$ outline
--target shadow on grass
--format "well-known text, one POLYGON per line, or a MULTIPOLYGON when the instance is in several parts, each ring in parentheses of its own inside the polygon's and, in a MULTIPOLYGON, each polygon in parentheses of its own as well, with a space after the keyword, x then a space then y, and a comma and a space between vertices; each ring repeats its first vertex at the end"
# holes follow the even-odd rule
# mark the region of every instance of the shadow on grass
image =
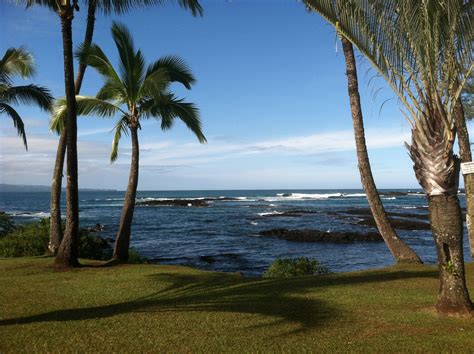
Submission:
POLYGON ((283 324, 295 324, 297 328, 293 332, 301 331, 323 325, 325 321, 336 320, 345 314, 330 305, 330 301, 306 295, 310 293, 315 294, 326 286, 342 286, 360 283, 381 282, 413 278, 437 278, 437 272, 433 270, 421 270, 419 271, 408 271, 374 272, 370 273, 284 279, 248 279, 233 275, 218 273, 206 273, 186 275, 173 273, 156 273, 148 276, 151 284, 169 284, 167 287, 144 297, 125 302, 101 306, 60 310, 19 318, 0 320, 0 326, 55 321, 77 321, 104 318, 123 314, 143 312, 153 313, 166 312, 223 312, 264 315, 273 317, 273 322, 260 325, 255 327, 283 324))

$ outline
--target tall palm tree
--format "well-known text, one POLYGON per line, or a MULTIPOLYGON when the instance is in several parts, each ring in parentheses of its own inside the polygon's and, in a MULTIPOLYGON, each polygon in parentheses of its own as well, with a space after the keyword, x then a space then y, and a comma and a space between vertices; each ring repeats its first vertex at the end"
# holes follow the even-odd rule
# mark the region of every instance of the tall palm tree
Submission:
POLYGON ((365 138, 363 118, 358 87, 358 82, 356 64, 352 43, 344 37, 341 37, 342 44, 346 65, 346 71, 348 83, 348 90, 355 137, 357 155, 362 184, 367 196, 368 202, 378 229, 387 246, 394 257, 400 263, 421 263, 421 260, 415 252, 398 236, 390 223, 376 187, 374 179, 372 174, 365 138))
POLYGON ((440 313, 471 313, 472 306, 466 286, 462 243, 463 237, 463 226, 458 196, 459 159, 453 152, 455 133, 454 117, 459 96, 473 68, 472 47, 474 28, 472 24, 472 5, 462 0, 445 1, 439 0, 413 1, 407 0, 304 0, 307 6, 321 15, 336 28, 338 32, 354 44, 391 87, 406 110, 404 114, 412 129, 412 142, 406 146, 414 163, 415 175, 427 196, 433 237, 437 248, 440 285, 436 307, 440 313))
MULTIPOLYGON (((104 117, 121 116, 116 124, 110 159, 113 163, 118 157, 118 145, 122 135, 130 133, 132 145, 132 156, 129 180, 122 211, 120 223, 116 238, 113 256, 116 261, 123 263, 128 261, 128 255, 132 222, 135 204, 139 170, 139 153, 138 130, 142 128, 140 122, 147 119, 155 118, 161 121, 161 128, 165 130, 171 128, 176 118, 180 118, 196 136, 201 143, 207 142, 202 132, 198 109, 194 105, 176 97, 169 91, 169 87, 172 82, 177 82, 190 89, 195 80, 191 72, 180 58, 171 56, 162 58, 151 64, 145 69, 145 60, 140 50, 135 50, 132 36, 124 25, 114 22, 112 28, 112 36, 117 48, 120 60, 120 70, 118 74, 100 47, 95 44, 88 46, 82 46, 78 52, 78 56, 81 62, 96 69, 104 78, 104 84, 95 97, 77 96, 78 110, 79 115, 96 115, 104 117)), ((67 100, 61 99, 55 103, 51 125, 52 129, 59 131, 63 128, 67 113, 67 100)))
MULTIPOLYGON (((61 134, 59 139, 52 181, 50 207, 51 211, 49 251, 55 255, 60 245, 62 237, 61 216, 60 202, 61 198, 62 176, 65 155, 66 153, 66 129, 64 129, 61 134)), ((95 21, 95 17, 97 10, 105 15, 112 13, 120 14, 128 11, 133 7, 139 7, 162 3, 166 0, 87 0, 87 14, 86 27, 83 44, 87 46, 92 43, 95 21)), ((180 6, 191 11, 193 16, 202 15, 203 10, 198 0, 177 0, 180 6)), ((75 83, 75 94, 79 94, 86 69, 86 65, 80 62, 75 83)))
POLYGON ((23 120, 19 114, 12 105, 16 105, 20 103, 29 104, 35 104, 44 110, 48 110, 53 99, 48 89, 34 84, 18 86, 13 86, 13 80, 15 76, 19 76, 23 78, 30 78, 35 72, 33 56, 26 50, 21 48, 8 48, 0 61, 0 114, 8 115, 12 120, 18 134, 23 140, 25 148, 28 149, 27 140, 23 120))
POLYGON ((72 22, 74 17, 75 11, 79 11, 78 0, 14 0, 19 4, 24 4, 28 7, 35 5, 39 5, 46 6, 57 14, 60 20, 61 28, 63 51, 64 80, 67 103, 67 112, 66 133, 65 137, 67 150, 67 185, 66 189, 67 193, 66 204, 67 209, 65 234, 58 251, 55 261, 56 264, 67 267, 79 266, 78 257, 78 243, 79 219, 78 196, 78 173, 77 150, 77 118, 75 93, 73 55, 72 32, 72 22))

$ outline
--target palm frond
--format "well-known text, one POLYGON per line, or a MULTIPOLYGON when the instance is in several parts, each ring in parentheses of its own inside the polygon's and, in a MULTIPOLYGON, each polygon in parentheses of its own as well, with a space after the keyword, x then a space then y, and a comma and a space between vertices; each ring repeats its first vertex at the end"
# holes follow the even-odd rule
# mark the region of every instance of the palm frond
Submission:
POLYGON ((141 86, 139 90, 138 98, 152 97, 158 99, 162 94, 169 84, 170 83, 169 74, 167 70, 163 68, 158 68, 146 77, 141 86))
POLYGON ((92 44, 89 46, 81 44, 75 54, 79 61, 84 64, 92 67, 98 71, 102 76, 108 80, 115 82, 118 86, 121 82, 121 79, 105 54, 99 46, 95 44, 92 44))
POLYGON ((167 70, 169 77, 170 82, 179 82, 189 90, 193 84, 195 84, 196 80, 190 69, 186 64, 183 59, 176 56, 165 56, 156 61, 148 66, 146 77, 150 76, 154 72, 159 69, 163 69, 167 70))
POLYGON ((128 118, 127 116, 123 116, 117 123, 114 129, 115 131, 114 138, 112 144, 112 148, 110 156, 110 161, 111 163, 115 162, 118 157, 118 147, 122 134, 124 134, 128 135, 128 118))
POLYGON ((7 49, 4 55, 0 60, 0 83, 4 83, 11 84, 13 76, 18 75, 24 78, 30 77, 35 74, 34 61, 33 57, 29 51, 22 47, 17 48, 11 48, 7 49))
MULTIPOLYGON (((105 118, 107 117, 111 117, 119 113, 126 115, 126 113, 122 111, 120 107, 112 103, 98 99, 94 97, 82 96, 76 96, 77 110, 77 115, 85 115, 83 116, 93 115, 105 118)), ((65 96, 55 101, 52 108, 52 115, 50 123, 50 130, 60 133, 64 129, 67 117, 67 102, 65 96)))
POLYGON ((17 130, 18 135, 22 138, 26 151, 28 149, 26 134, 24 124, 20 116, 13 107, 5 103, 0 103, 0 114, 3 113, 7 114, 13 121, 14 126, 17 130))
MULTIPOLYGON (((152 5, 160 5, 169 1, 167 0, 99 0, 98 3, 98 7, 103 13, 107 14, 114 13, 118 14, 122 14, 127 12, 133 8, 140 7, 144 7, 152 5)), ((202 16, 203 12, 203 9, 198 0, 177 0, 178 4, 182 7, 186 9, 190 10, 193 16, 202 16)), ((88 3, 91 0, 87 0, 88 3)))
POLYGON ((132 100, 137 98, 138 96, 139 89, 143 81, 145 75, 144 68, 144 59, 140 50, 135 52, 133 39, 130 32, 125 25, 114 21, 112 27, 112 36, 117 48, 120 60, 120 69, 122 81, 124 82, 128 96, 132 100))
POLYGON ((179 118, 195 135, 198 139, 200 143, 204 143, 207 141, 202 131, 201 122, 198 108, 192 103, 186 102, 182 99, 178 99, 172 94, 168 94, 163 96, 161 101, 157 102, 155 101, 153 105, 149 108, 149 114, 153 117, 161 119, 161 128, 164 130, 171 128, 175 118, 179 118))
POLYGON ((47 88, 31 84, 24 86, 10 86, 4 91, 0 92, 0 98, 3 102, 16 104, 20 103, 31 104, 35 104, 44 110, 49 110, 49 109, 54 98, 53 97, 50 92, 47 88))

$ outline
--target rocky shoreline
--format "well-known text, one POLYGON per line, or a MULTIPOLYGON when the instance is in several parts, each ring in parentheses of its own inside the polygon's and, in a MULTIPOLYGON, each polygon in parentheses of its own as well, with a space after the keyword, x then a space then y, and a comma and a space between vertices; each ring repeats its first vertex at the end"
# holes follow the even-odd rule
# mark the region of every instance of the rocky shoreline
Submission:
POLYGON ((328 232, 317 230, 308 229, 298 230, 292 230, 279 228, 259 232, 259 236, 271 237, 275 237, 289 241, 304 242, 337 243, 335 244, 350 244, 356 242, 384 242, 380 234, 375 232, 362 233, 356 232, 328 232))

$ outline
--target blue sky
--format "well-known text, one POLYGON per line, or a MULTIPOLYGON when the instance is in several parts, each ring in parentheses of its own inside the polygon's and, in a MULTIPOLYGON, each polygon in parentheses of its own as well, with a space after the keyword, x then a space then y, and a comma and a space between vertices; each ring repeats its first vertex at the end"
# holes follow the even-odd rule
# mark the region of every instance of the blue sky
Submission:
MULTIPOLYGON (((175 85, 174 91, 200 107, 207 144, 202 146, 181 123, 177 122, 171 131, 161 132, 157 121, 145 122, 139 134, 141 146, 140 190, 198 189, 361 188, 355 154, 343 55, 332 28, 317 15, 308 13, 297 0, 203 0, 204 14, 203 18, 194 18, 170 0, 167 5, 134 10, 125 16, 97 17, 94 39, 116 64, 117 56, 110 34, 111 20, 119 20, 128 26, 148 62, 169 54, 181 55, 199 80, 191 92, 175 85)), ((374 74, 367 63, 360 59, 358 63, 361 94, 370 156, 376 181, 380 188, 418 188, 409 158, 402 144, 409 139, 409 129, 394 99, 386 103, 379 114, 382 102, 395 96, 383 82, 370 79, 374 74), (373 95, 381 87, 381 94, 373 95)), ((38 72, 32 81, 50 88, 56 96, 62 96, 64 91, 60 26, 58 16, 37 6, 28 10, 2 1, 0 5, 3 20, 0 35, 0 52, 23 45, 35 55, 38 72)), ((30 151, 25 151, 10 121, 4 118, 0 123, 1 183, 49 185, 58 138, 48 131, 48 115, 34 108, 18 107, 25 120, 30 151)), ((80 187, 126 189, 130 158, 130 141, 126 138, 121 141, 120 158, 112 165, 108 162, 114 120, 80 116, 78 128, 80 187)), ((88 68, 81 94, 94 95, 101 84, 101 78, 88 68)), ((84 34, 86 10, 84 6, 75 17, 73 29, 75 46, 80 43, 84 34)))

